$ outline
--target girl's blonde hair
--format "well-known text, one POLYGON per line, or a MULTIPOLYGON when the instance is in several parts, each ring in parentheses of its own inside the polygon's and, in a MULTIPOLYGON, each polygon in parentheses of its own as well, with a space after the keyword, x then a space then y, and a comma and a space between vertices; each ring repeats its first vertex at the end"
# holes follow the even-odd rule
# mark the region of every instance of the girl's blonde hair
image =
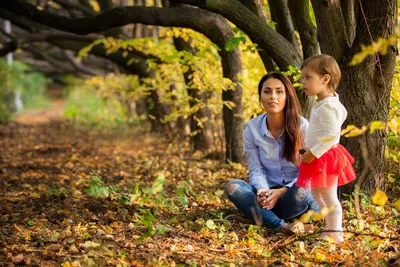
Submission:
POLYGON ((327 74, 330 75, 331 79, 329 83, 328 82, 328 87, 331 91, 335 92, 338 86, 339 82, 341 78, 341 72, 339 66, 336 61, 332 56, 325 54, 320 55, 311 56, 305 60, 304 61, 301 67, 301 69, 305 68, 306 67, 310 68, 322 76, 327 74))

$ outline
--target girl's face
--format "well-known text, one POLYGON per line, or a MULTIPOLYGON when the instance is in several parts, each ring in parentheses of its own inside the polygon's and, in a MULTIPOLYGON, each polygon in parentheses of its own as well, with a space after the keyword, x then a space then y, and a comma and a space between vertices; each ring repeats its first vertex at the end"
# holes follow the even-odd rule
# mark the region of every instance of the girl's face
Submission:
POLYGON ((261 91, 260 101, 264 108, 267 114, 272 114, 283 113, 286 103, 286 92, 284 84, 278 79, 272 78, 266 80, 263 85, 261 91))
POLYGON ((309 96, 313 96, 317 95, 318 99, 321 100, 329 96, 333 95, 333 92, 329 90, 328 86, 326 85, 328 84, 330 80, 330 76, 328 75, 324 75, 322 76, 316 72, 312 69, 306 66, 302 70, 302 83, 304 92, 309 96))

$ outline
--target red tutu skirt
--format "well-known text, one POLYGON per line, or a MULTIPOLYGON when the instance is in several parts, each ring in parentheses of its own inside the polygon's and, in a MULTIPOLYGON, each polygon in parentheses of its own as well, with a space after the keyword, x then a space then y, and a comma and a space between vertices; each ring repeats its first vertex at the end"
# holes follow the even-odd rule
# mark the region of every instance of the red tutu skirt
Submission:
POLYGON ((299 169, 299 176, 296 185, 300 187, 311 188, 323 188, 343 185, 355 180, 356 176, 352 164, 354 163, 354 159, 346 149, 342 145, 338 144, 333 147, 325 153, 318 159, 316 158, 310 163, 301 162, 299 169))

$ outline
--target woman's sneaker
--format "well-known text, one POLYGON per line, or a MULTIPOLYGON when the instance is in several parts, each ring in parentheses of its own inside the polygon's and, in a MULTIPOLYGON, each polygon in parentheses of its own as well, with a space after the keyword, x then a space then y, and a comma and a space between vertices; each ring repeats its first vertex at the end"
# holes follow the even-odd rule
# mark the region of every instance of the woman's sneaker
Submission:
POLYGON ((290 235, 301 233, 304 233, 305 231, 304 224, 300 221, 294 221, 296 222, 291 222, 293 223, 283 225, 280 229, 280 232, 290 235))
POLYGON ((226 216, 224 219, 225 220, 234 221, 239 222, 245 224, 253 224, 253 220, 244 216, 243 215, 239 213, 234 213, 236 214, 231 214, 226 216))

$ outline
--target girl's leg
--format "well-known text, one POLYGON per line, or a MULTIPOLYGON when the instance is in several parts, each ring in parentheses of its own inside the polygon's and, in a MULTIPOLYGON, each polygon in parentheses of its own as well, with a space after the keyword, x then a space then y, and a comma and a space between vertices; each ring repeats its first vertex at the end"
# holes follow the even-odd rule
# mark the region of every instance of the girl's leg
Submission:
POLYGON ((270 229, 275 230, 279 229, 286 224, 284 220, 277 217, 271 210, 267 210, 262 208, 261 207, 256 199, 256 190, 252 186, 245 182, 241 180, 232 180, 226 185, 225 190, 229 200, 234 204, 241 213, 247 217, 252 219, 255 224, 266 227, 270 229))
POLYGON ((329 212, 325 218, 326 224, 326 230, 336 231, 335 232, 327 233, 327 235, 333 237, 336 243, 340 243, 343 242, 342 213, 342 207, 337 195, 337 186, 326 188, 320 188, 321 196, 329 210, 329 212))
POLYGON ((313 197, 316 202, 317 202, 320 209, 321 212, 323 210, 321 209, 327 208, 327 206, 324 200, 321 195, 321 188, 312 188, 311 191, 313 197))

